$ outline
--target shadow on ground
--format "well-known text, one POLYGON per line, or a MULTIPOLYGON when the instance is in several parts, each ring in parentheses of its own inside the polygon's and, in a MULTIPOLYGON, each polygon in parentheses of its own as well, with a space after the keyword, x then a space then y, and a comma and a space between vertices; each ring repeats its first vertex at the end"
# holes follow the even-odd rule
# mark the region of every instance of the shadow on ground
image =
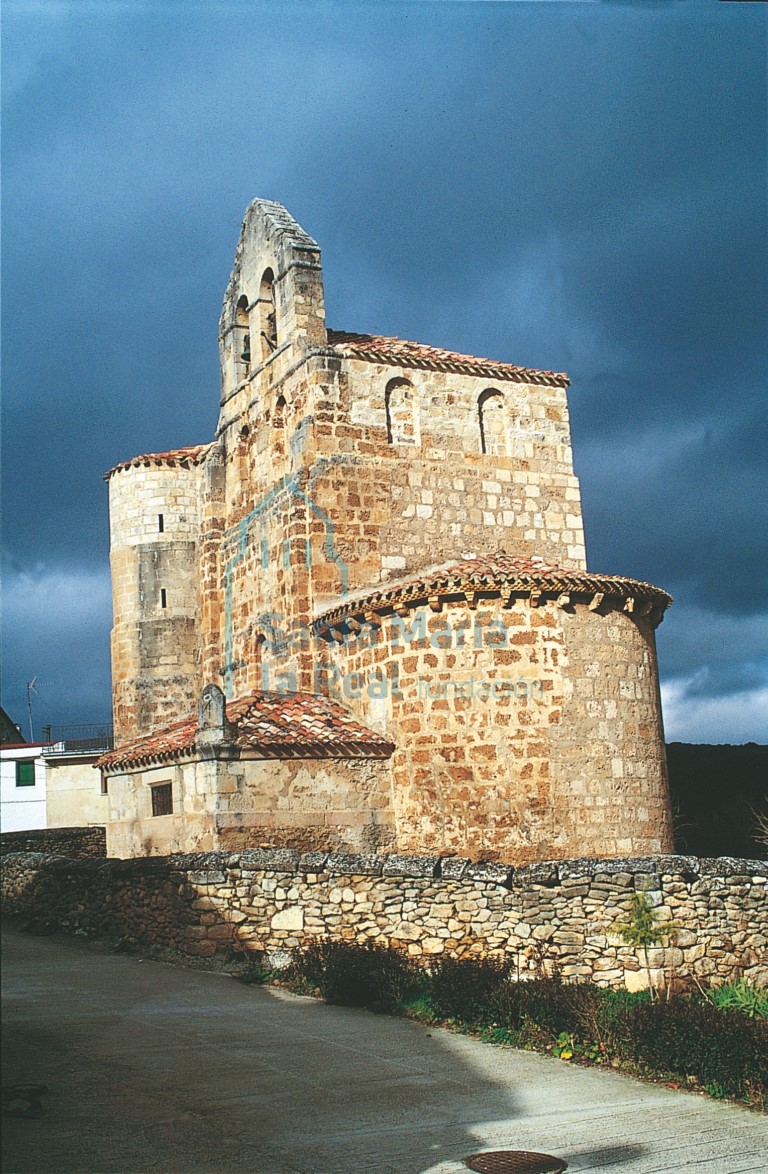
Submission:
POLYGON ((395 1171, 417 1174, 445 1158, 463 1157, 479 1149, 473 1121, 515 1117, 515 1094, 468 1064, 458 1051, 446 1050, 442 1035, 412 1024, 236 983, 226 975, 191 971, 95 949, 87 943, 26 936, 13 930, 5 934, 6 1014, 3 1085, 39 1082, 48 1086, 42 1119, 5 1121, 5 1169, 15 1174, 51 1172, 234 1171, 395 1171))
POLYGON ((645 1174, 690 1166, 692 1138, 696 1143, 697 1174, 763 1170, 768 1133, 764 1120, 734 1106, 717 1104, 597 1070, 580 1069, 545 1056, 488 1046, 468 1037, 362 1011, 333 1007, 278 991, 243 985, 223 974, 188 969, 111 952, 87 941, 33 936, 11 929, 3 935, 5 1021, 3 1085, 47 1085, 42 1116, 4 1121, 4 1168, 7 1174, 216 1174, 238 1174, 451 1174, 463 1170, 466 1156, 487 1149, 536 1150, 566 1158, 570 1170, 645 1174))

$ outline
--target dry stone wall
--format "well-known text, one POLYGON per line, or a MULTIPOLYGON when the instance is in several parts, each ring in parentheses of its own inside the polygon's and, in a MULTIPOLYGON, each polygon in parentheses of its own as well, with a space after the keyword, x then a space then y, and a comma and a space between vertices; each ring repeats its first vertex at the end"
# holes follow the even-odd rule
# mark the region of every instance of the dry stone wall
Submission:
POLYGON ((609 927, 626 913, 627 899, 636 888, 648 892, 661 918, 677 925, 666 948, 650 951, 653 981, 672 975, 716 983, 744 975, 761 984, 768 984, 768 864, 754 861, 673 856, 551 862, 512 869, 502 864, 473 863, 459 858, 385 855, 303 854, 285 849, 118 860, 71 860, 40 854, 12 854, 3 860, 3 908, 31 923, 132 940, 142 948, 158 946, 205 958, 254 952, 277 964, 311 942, 325 936, 359 942, 374 941, 429 963, 443 956, 507 956, 521 975, 556 968, 568 979, 589 979, 609 987, 641 988, 647 980, 636 951, 622 944, 609 927))
POLYGON ((0 854, 4 855, 12 853, 42 853, 76 859, 98 859, 106 857, 106 828, 102 826, 89 826, 87 827, 60 827, 1 833, 0 838, 0 854))

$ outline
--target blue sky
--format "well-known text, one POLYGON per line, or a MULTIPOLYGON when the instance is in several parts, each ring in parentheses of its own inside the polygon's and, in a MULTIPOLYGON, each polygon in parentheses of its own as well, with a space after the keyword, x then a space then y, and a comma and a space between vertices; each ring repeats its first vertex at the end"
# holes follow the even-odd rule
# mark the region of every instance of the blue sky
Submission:
POLYGON ((705 0, 473 3, 111 2, 4 0, 3 386, 3 705, 26 722, 26 682, 37 676, 35 726, 108 717, 110 602, 105 470, 130 455, 209 440, 215 428, 218 400, 217 322, 243 212, 256 194, 283 202, 323 249, 328 323, 335 328, 393 334, 480 355, 569 372, 572 426, 591 568, 657 582, 676 598, 658 634, 667 735, 682 741, 768 741, 767 407, 766 386, 766 5, 705 0))

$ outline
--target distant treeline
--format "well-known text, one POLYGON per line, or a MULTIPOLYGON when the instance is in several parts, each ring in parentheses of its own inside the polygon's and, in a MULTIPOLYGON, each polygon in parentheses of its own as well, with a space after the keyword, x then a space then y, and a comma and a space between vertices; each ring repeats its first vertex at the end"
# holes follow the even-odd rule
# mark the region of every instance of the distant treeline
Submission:
POLYGON ((768 746, 751 743, 737 746, 669 743, 667 751, 677 851, 698 856, 727 856, 765 859, 768 855, 768 746))

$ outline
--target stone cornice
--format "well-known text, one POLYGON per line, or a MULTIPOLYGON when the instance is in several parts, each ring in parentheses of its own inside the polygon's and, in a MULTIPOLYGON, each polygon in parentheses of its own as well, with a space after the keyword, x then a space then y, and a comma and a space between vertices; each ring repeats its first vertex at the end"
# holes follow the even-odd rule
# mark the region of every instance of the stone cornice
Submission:
POLYGON ((624 577, 596 574, 586 571, 548 566, 543 560, 519 559, 504 554, 459 563, 442 570, 431 571, 342 602, 322 613, 313 623, 318 634, 326 635, 338 628, 352 633, 357 625, 377 623, 384 617, 426 605, 438 613, 446 603, 463 602, 472 610, 483 600, 503 599, 505 606, 511 606, 514 599, 526 599, 533 608, 546 601, 553 601, 563 608, 570 608, 577 602, 587 604, 591 610, 617 606, 626 613, 650 618, 656 627, 672 600, 670 595, 653 585, 624 577))

